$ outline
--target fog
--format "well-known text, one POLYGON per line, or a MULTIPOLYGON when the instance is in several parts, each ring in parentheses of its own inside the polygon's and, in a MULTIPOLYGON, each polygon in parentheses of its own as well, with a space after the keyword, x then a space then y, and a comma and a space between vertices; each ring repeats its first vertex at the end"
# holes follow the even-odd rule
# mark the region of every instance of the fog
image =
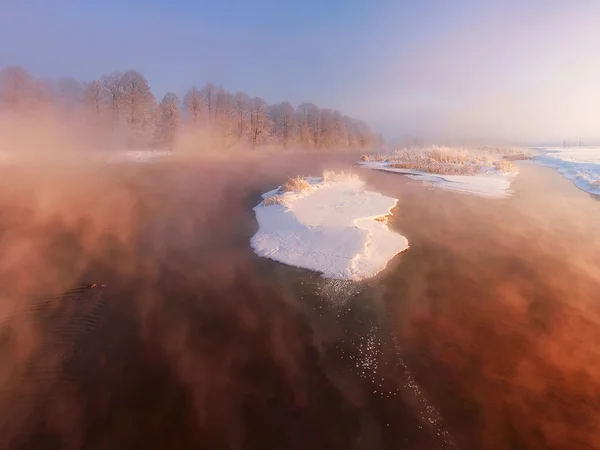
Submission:
POLYGON ((538 1, 381 2, 371 8, 350 1, 345 9, 307 3, 290 11, 268 2, 255 7, 236 1, 193 12, 180 6, 166 12, 156 5, 92 5, 66 0, 56 10, 37 0, 0 5, 0 61, 30 69, 3 86, 1 102, 13 102, 0 119, 0 198, 0 449, 245 448, 436 449, 575 449, 600 447, 600 359, 595 345, 600 339, 600 204, 552 170, 523 162, 510 200, 481 199, 427 188, 390 173, 360 172, 370 188, 400 200, 389 225, 409 239, 410 250, 394 259, 379 278, 349 287, 254 255, 248 243, 257 227, 251 207, 289 175, 317 175, 324 169, 348 168, 362 152, 381 144, 376 134, 383 131, 389 141, 406 134, 437 143, 535 143, 568 140, 597 141, 600 112, 599 2, 538 1), (106 164, 107 152, 161 145, 173 148, 173 155, 153 164, 106 164), (180 120, 178 98, 156 105, 165 92, 194 93, 199 105, 219 95, 228 107, 221 116, 200 106, 197 120, 186 101, 180 120), (74 107, 64 90, 54 99, 41 79, 65 77, 97 82, 98 102, 90 102, 91 83, 80 85, 74 107), (111 81, 121 83, 126 74, 137 83, 127 102, 110 95, 111 81), (291 122, 299 124, 291 140, 285 131, 291 122))
POLYGON ((430 1, 423 4, 421 14, 409 25, 400 18, 402 13, 411 13, 404 7, 397 7, 397 15, 391 14, 381 35, 372 45, 379 44, 378 57, 382 70, 371 69, 369 96, 373 125, 384 128, 386 133, 417 133, 431 138, 455 140, 466 139, 535 144, 566 139, 598 140, 600 136, 596 119, 600 114, 600 90, 597 81, 600 76, 600 63, 595 56, 600 45, 600 35, 595 20, 600 12, 598 2, 544 2, 540 1, 520 2, 463 1, 450 3, 430 1), (399 26, 393 26, 392 20, 400 20, 399 26))
POLYGON ((246 151, 216 158, 188 154, 150 165, 109 165, 94 158, 95 139, 46 115, 35 118, 14 117, 1 145, 28 157, 0 167, 0 315, 2 319, 0 381, 0 430, 3 448, 228 448, 450 448, 424 418, 420 398, 406 392, 406 374, 394 363, 400 355, 439 412, 458 449, 591 448, 598 446, 600 360, 593 344, 600 338, 598 204, 550 169, 522 165, 515 198, 497 201, 427 189, 392 174, 360 173, 372 188, 400 199, 390 225, 409 238, 411 249, 392 261, 383 276, 352 291, 341 288, 325 296, 319 277, 254 256, 248 244, 256 226, 251 208, 259 201, 259 194, 275 187, 288 175, 317 174, 324 168, 346 167, 358 156, 352 153, 282 153, 246 151), (377 394, 370 379, 361 378, 354 362, 361 358, 360 340, 376 327, 380 346, 378 375, 390 397, 377 394), (74 294, 74 302, 62 295, 82 284, 97 285, 74 294))
POLYGON ((298 299, 269 282, 270 274, 254 262, 248 243, 255 226, 251 209, 261 191, 267 190, 295 172, 320 171, 328 156, 316 162, 314 156, 267 153, 259 157, 248 148, 227 158, 203 157, 189 153, 152 166, 109 165, 95 155, 97 144, 73 129, 74 138, 68 139, 67 127, 47 113, 34 117, 13 116, 2 146, 14 158, 1 168, 0 211, 0 305, 2 365, 0 371, 0 448, 129 448, 133 446, 194 448, 212 441, 211 448, 229 448, 248 443, 261 449, 270 429, 268 421, 246 430, 244 402, 259 410, 270 396, 252 374, 254 370, 291 395, 274 408, 306 407, 304 364, 319 358, 319 336, 312 337, 312 323, 300 313, 298 299), (64 294, 81 285, 97 285, 74 294, 74 298, 64 294), (171 424, 173 408, 183 421, 171 424))

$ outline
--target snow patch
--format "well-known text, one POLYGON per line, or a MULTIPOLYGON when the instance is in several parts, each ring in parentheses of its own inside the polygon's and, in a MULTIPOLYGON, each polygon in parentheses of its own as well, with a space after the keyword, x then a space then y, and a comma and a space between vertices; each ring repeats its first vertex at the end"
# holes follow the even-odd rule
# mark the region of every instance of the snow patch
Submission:
POLYGON ((591 194, 600 195, 600 148, 546 148, 544 153, 536 155, 535 160, 543 165, 554 168, 566 178, 574 182, 575 186, 591 194))
POLYGON ((347 175, 341 176, 329 172, 320 178, 306 177, 309 187, 300 191, 281 192, 281 187, 263 194, 264 199, 277 195, 281 196, 281 204, 267 204, 262 202, 254 208, 259 227, 258 231, 251 239, 251 246, 257 254, 292 266, 313 270, 328 278, 348 280, 359 280, 371 277, 383 270, 391 258, 410 247, 405 237, 390 230, 384 221, 374 220, 390 214, 398 200, 364 189, 364 182, 354 176, 347 175))

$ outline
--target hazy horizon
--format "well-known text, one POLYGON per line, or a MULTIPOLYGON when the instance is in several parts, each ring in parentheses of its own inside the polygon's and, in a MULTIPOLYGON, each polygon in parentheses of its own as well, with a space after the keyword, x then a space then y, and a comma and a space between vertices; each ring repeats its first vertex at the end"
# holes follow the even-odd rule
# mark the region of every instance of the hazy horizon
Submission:
POLYGON ((110 0, 100 3, 71 0, 59 0, 50 4, 40 0, 6 0, 0 8, 0 64, 25 66, 35 77, 52 78, 71 76, 79 80, 92 80, 112 71, 138 70, 145 75, 158 98, 170 90, 181 96, 192 86, 212 82, 233 92, 241 90, 264 98, 269 104, 286 100, 295 105, 308 101, 362 119, 391 141, 410 134, 432 141, 488 141, 526 144, 561 143, 564 139, 600 143, 600 59, 600 32, 595 19, 600 15, 600 2, 531 1, 524 5, 519 2, 466 1, 448 2, 437 0, 397 4, 388 0, 372 4, 339 0, 283 5, 273 0, 263 0, 249 5, 240 0, 213 2, 110 0))

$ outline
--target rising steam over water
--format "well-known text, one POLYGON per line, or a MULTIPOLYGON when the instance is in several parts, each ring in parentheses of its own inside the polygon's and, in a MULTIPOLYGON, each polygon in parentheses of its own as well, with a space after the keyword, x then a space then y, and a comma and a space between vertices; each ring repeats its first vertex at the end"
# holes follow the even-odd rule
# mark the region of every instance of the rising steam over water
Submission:
POLYGON ((598 299, 598 204, 551 170, 523 164, 513 199, 489 200, 433 190, 390 174, 363 173, 370 188, 400 199, 390 223, 410 239, 411 250, 394 259, 380 276, 361 284, 324 280, 315 274, 256 257, 247 243, 256 230, 252 209, 260 194, 280 184, 285 175, 317 173, 324 167, 335 169, 353 161, 353 157, 336 157, 254 160, 241 163, 173 161, 145 166, 21 166, 3 170, 0 211, 1 311, 0 426, 3 448, 293 448, 424 449, 595 448, 597 439, 600 366, 594 344, 600 336, 598 299))

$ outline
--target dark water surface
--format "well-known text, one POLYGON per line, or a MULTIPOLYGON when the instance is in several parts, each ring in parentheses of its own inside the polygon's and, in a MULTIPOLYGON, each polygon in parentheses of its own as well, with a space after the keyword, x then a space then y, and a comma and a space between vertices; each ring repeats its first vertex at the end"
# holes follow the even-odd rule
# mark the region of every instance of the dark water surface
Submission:
POLYGON ((248 240, 257 229, 252 210, 261 193, 278 185, 287 174, 318 174, 322 168, 345 167, 354 157, 254 159, 227 166, 217 162, 117 167, 41 176, 37 171, 11 171, 2 177, 0 228, 0 282, 2 329, 0 336, 0 448, 21 449, 308 449, 567 449, 600 448, 600 236, 600 205, 552 170, 523 163, 511 199, 485 199, 428 188, 398 175, 371 171, 360 172, 372 188, 400 199, 390 225, 407 236, 412 248, 390 262, 387 270, 373 280, 358 284, 326 280, 312 273, 255 257, 248 240))

